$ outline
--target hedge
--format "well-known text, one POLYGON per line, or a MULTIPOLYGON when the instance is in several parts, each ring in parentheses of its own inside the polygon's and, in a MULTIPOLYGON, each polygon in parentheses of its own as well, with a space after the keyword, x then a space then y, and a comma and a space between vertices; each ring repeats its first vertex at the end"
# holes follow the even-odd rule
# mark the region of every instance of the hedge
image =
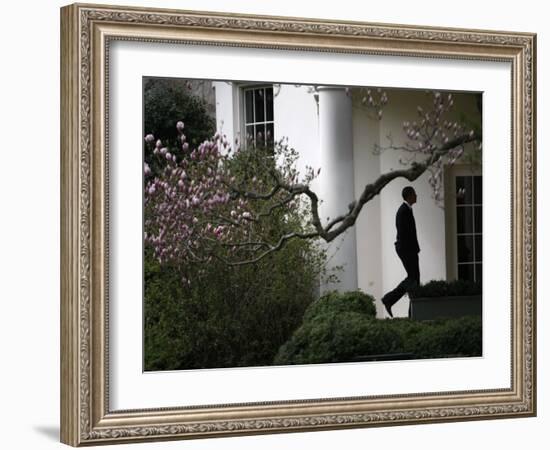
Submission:
POLYGON ((352 361, 358 355, 393 353, 400 352, 404 345, 401 334, 396 330, 384 325, 383 321, 371 319, 360 313, 343 311, 337 314, 323 314, 313 317, 299 328, 288 342, 281 347, 274 361, 276 365, 324 363, 352 361))
POLYGON ((475 317, 420 322, 409 319, 376 319, 364 299, 371 297, 361 293, 347 293, 343 294, 331 293, 310 306, 304 316, 304 321, 291 337, 279 350, 274 360, 277 365, 345 362, 377 355, 407 354, 416 359, 482 355, 482 327, 481 318, 475 317))
POLYGON ((447 281, 441 280, 433 280, 423 285, 419 285, 412 288, 409 292, 409 296, 413 298, 441 297, 454 296, 464 296, 481 295, 482 291, 482 284, 464 280, 447 281))
POLYGON ((372 318, 376 318, 376 312, 375 301, 373 297, 360 291, 350 291, 342 293, 332 291, 324 295, 309 306, 304 315, 304 321, 323 314, 336 314, 342 312, 356 312, 372 318))

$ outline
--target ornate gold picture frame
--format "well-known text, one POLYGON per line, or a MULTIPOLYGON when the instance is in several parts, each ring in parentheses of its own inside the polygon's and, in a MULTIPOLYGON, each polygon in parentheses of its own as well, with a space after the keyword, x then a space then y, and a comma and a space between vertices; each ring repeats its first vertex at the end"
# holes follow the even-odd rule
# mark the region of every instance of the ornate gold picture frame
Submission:
MULTIPOLYGON (((61 8, 61 441, 72 446, 269 433, 534 416, 536 412, 536 160, 535 156, 536 138, 536 35, 528 33, 436 28, 306 19, 75 4, 61 8), (483 389, 417 392, 378 395, 326 396, 322 398, 240 401, 221 404, 188 404, 115 410, 111 404, 110 357, 109 285, 109 187, 111 182, 109 168, 109 86, 110 46, 117 41, 127 41, 173 45, 179 44, 321 53, 462 61, 474 65, 480 62, 498 62, 510 64, 511 121, 499 125, 510 134, 511 147, 505 155, 511 155, 510 185, 501 188, 511 193, 510 322, 509 386, 483 389)), ((485 295, 491 296, 490 286, 486 286, 485 295)))

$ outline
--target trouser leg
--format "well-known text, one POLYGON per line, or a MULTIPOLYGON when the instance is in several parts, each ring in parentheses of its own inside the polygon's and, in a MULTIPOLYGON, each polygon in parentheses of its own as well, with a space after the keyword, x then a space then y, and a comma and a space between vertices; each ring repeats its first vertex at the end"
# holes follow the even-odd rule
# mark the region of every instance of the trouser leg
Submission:
POLYGON ((416 252, 411 254, 400 254, 399 256, 407 273, 407 278, 405 279, 409 281, 409 288, 416 286, 420 283, 419 262, 418 255, 416 252))
POLYGON ((385 296, 385 301, 391 306, 401 299, 401 297, 413 287, 419 284, 420 280, 418 254, 416 253, 397 253, 402 262, 408 276, 392 291, 385 296))
MULTIPOLYGON (((418 258, 418 254, 413 254, 411 255, 407 255, 403 258, 401 258, 405 268, 407 272, 406 284, 405 290, 408 292, 412 287, 417 286, 420 282, 419 265, 418 258)), ((408 317, 411 318, 412 316, 412 303, 410 300, 408 311, 408 317)))

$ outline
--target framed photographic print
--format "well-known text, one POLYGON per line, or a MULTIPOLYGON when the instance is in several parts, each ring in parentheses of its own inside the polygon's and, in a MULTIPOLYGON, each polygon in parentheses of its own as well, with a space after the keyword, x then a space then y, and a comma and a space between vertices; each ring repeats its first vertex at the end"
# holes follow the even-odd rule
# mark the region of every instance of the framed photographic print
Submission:
POLYGON ((536 415, 535 280, 535 136, 536 38, 535 34, 259 16, 74 4, 61 9, 62 102, 61 441, 74 446, 100 444, 528 416, 536 415))

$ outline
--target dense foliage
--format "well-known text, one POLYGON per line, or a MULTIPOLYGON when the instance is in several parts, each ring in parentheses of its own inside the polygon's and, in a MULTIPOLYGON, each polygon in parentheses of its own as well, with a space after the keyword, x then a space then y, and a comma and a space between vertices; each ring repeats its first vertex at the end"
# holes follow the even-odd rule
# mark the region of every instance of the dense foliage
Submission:
POLYGON ((428 358, 460 356, 482 356, 482 324, 481 317, 477 316, 469 316, 455 319, 450 319, 432 322, 420 322, 421 326, 419 330, 409 341, 405 341, 405 351, 413 354, 419 358, 428 358))
POLYGON ((304 316, 305 321, 316 316, 325 315, 323 314, 335 315, 341 312, 353 312, 360 313, 373 318, 376 316, 375 298, 358 290, 341 293, 334 291, 325 294, 309 306, 304 316))
POLYGON ((214 261, 203 273, 198 266, 191 278, 201 281, 185 284, 176 276, 177 268, 159 264, 149 252, 146 258, 145 271, 145 370, 163 370, 268 365, 272 362, 276 352, 300 324, 305 310, 314 299, 316 294, 318 268, 317 253, 304 241, 294 241, 278 252, 265 258, 259 264, 233 267, 214 261))
POLYGON ((414 287, 409 291, 409 295, 413 298, 441 297, 454 296, 464 296, 481 295, 482 291, 482 284, 464 280, 447 281, 443 280, 433 280, 423 285, 419 285, 414 287))
POLYGON ((208 263, 183 267, 161 264, 153 256, 151 249, 146 252, 145 282, 145 370, 174 370, 181 369, 269 365, 278 349, 300 324, 305 310, 316 297, 320 274, 323 267, 324 256, 310 241, 296 240, 288 243, 283 249, 270 255, 253 265, 229 266, 215 259, 208 263), (191 283, 182 283, 180 276, 183 270, 191 283))
MULTIPOLYGON (((408 319, 376 320, 370 312, 360 312, 356 302, 341 299, 351 295, 347 293, 338 298, 338 294, 330 293, 324 300, 333 299, 335 307, 331 310, 323 301, 318 302, 323 307, 317 307, 315 302, 308 310, 301 327, 297 329, 289 341, 282 346, 274 360, 274 364, 305 364, 355 361, 381 355, 401 357, 406 353, 411 358, 433 358, 463 356, 481 356, 482 350, 481 317, 466 317, 458 319, 419 322, 408 319)), ((359 293, 357 298, 366 295, 359 293)))
POLYGON ((312 317, 301 325, 289 341, 282 346, 274 361, 276 365, 295 364, 330 363, 350 361, 361 355, 368 355, 399 352, 403 345, 401 335, 395 330, 364 314, 353 312, 342 311, 334 315, 325 313, 312 317))

